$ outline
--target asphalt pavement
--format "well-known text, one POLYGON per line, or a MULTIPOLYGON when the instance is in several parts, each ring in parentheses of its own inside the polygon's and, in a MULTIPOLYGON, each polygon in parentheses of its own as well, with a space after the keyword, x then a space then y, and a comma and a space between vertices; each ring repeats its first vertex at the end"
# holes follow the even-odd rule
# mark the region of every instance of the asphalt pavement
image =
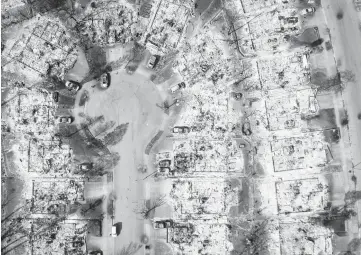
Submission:
MULTIPOLYGON (((352 161, 351 166, 361 162, 361 121, 358 117, 358 114, 361 113, 361 40, 360 13, 356 12, 353 1, 337 0, 322 0, 323 9, 330 31, 334 52, 335 59, 338 66, 339 71, 351 71, 355 76, 355 81, 348 82, 347 86, 342 95, 344 104, 348 114, 349 122, 350 144, 350 150, 345 153, 350 153, 352 161)), ((361 206, 360 201, 357 203, 358 217, 358 224, 353 224, 354 228, 349 230, 360 237, 358 226, 361 221, 361 206)), ((361 180, 361 169, 345 169, 349 175, 355 174, 358 180, 361 180)), ((353 191, 354 186, 350 177, 346 185, 353 191)), ((360 186, 358 183, 355 190, 360 190, 360 186)))

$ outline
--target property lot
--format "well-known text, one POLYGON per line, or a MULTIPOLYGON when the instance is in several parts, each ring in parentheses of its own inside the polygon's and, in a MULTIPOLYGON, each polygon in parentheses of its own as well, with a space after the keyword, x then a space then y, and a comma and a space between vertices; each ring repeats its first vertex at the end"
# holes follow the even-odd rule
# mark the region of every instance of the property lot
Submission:
POLYGON ((69 204, 78 201, 84 201, 84 182, 80 180, 76 180, 50 181, 44 181, 38 180, 33 182, 32 206, 31 209, 32 213, 49 214, 66 214, 69 204))
POLYGON ((326 146, 323 140, 322 133, 316 132, 311 133, 307 133, 307 135, 298 137, 292 137, 279 140, 275 140, 271 142, 271 149, 273 157, 274 171, 283 171, 317 167, 321 167, 325 166, 327 162, 326 151, 326 146))
POLYGON ((286 213, 309 212, 323 210, 326 205, 328 201, 328 191, 329 193, 328 185, 322 182, 316 178, 312 179, 303 179, 297 180, 276 182, 276 188, 278 208, 279 213, 283 214, 286 213))
POLYGON ((263 90, 267 90, 279 88, 295 88, 297 89, 306 88, 310 80, 310 75, 306 67, 306 63, 302 63, 302 57, 301 60, 294 60, 294 54, 285 55, 283 54, 277 54, 271 58, 265 58, 258 61, 258 69, 260 74, 262 86, 263 90))
POLYGON ((157 9, 151 25, 148 29, 149 34, 148 43, 154 45, 158 49, 164 54, 168 53, 177 47, 183 33, 183 30, 189 15, 189 9, 183 5, 175 2, 171 2, 165 1, 160 0, 159 6, 157 3, 157 9))
POLYGON ((291 254, 295 255, 308 254, 332 254, 332 249, 333 251, 331 240, 332 232, 328 229, 310 222, 301 222, 299 223, 280 224, 281 253, 282 255, 291 254))
POLYGON ((72 150, 69 145, 63 144, 58 140, 43 141, 35 140, 30 140, 28 148, 28 171, 31 172, 44 173, 52 175, 56 174, 60 174, 64 175, 68 174, 72 170, 68 167, 72 160, 72 150))
POLYGON ((86 253, 86 239, 89 234, 99 236, 101 235, 101 225, 99 221, 94 220, 90 221, 80 220, 66 220, 36 219, 31 223, 31 233, 33 237, 30 243, 32 255, 40 255, 48 252, 50 253, 63 254, 63 253, 70 254, 68 253, 82 254, 86 253))

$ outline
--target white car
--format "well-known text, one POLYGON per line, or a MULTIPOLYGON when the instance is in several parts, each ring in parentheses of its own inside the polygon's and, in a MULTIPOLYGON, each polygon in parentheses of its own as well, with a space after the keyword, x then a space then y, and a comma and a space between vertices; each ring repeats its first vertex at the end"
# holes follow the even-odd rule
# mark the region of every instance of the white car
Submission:
POLYGON ((180 82, 182 83, 179 83, 175 85, 170 88, 171 93, 174 93, 181 89, 183 89, 187 86, 186 85, 184 82, 180 82))
POLYGON ((59 118, 59 123, 66 123, 71 124, 73 122, 73 118, 70 116, 63 116, 59 118))
POLYGON ((157 56, 153 55, 152 55, 149 60, 147 65, 149 69, 150 68, 153 69, 155 67, 157 59, 157 56))
POLYGON ((108 88, 110 84, 110 74, 108 73, 104 73, 100 78, 101 81, 100 86, 103 88, 108 88))
POLYGON ((314 7, 310 7, 310 8, 303 9, 301 12, 302 15, 306 15, 314 13, 316 10, 314 7))
POLYGON ((77 83, 70 81, 66 81, 65 83, 65 87, 69 89, 68 90, 77 92, 80 88, 80 87, 77 83))

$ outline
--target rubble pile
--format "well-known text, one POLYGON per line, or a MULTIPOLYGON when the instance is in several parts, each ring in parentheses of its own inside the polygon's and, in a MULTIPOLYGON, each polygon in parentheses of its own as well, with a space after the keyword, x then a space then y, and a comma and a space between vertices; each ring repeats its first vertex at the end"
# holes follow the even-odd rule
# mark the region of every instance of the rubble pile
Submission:
POLYGON ((321 211, 328 205, 324 203, 329 200, 328 197, 329 192, 328 185, 323 183, 319 180, 315 178, 316 179, 309 179, 290 181, 277 182, 276 187, 278 206, 279 213, 307 212, 315 211, 321 211))
POLYGON ((287 253, 291 251, 295 254, 332 254, 332 244, 331 242, 332 232, 328 229, 321 226, 318 226, 308 222, 300 222, 298 223, 280 224, 281 247, 282 253, 287 253))
POLYGON ((155 1, 156 8, 153 8, 155 13, 154 14, 153 19, 148 28, 147 33, 144 38, 146 46, 152 54, 160 54, 164 55, 174 50, 178 45, 181 41, 185 26, 188 20, 191 10, 185 5, 177 3, 179 1, 155 1))
POLYGON ((73 66, 77 57, 77 52, 76 47, 77 43, 66 31, 66 29, 57 22, 44 17, 40 17, 29 25, 28 30, 29 32, 21 33, 13 45, 9 48, 5 49, 6 56, 9 58, 17 61, 17 63, 23 64, 25 70, 19 70, 27 75, 30 75, 25 71, 28 70, 35 71, 35 73, 29 76, 38 75, 39 77, 52 76, 57 77, 61 80, 64 78, 65 72, 73 66))
POLYGON ((63 214, 67 212, 67 206, 71 203, 82 201, 84 200, 84 182, 80 181, 72 180, 66 180, 62 181, 33 181, 33 192, 32 199, 33 203, 31 209, 33 213, 48 213, 50 214, 59 212, 63 214))
POLYGON ((8 120, 17 133, 34 135, 38 138, 49 139, 53 133, 48 132, 49 127, 56 125, 55 120, 55 115, 58 107, 52 98, 51 93, 50 93, 44 89, 33 87, 14 86, 8 93, 9 103, 8 101, 5 114, 9 116, 8 120))
POLYGON ((89 7, 86 9, 84 14, 85 18, 77 24, 77 29, 83 38, 87 41, 91 42, 91 44, 101 46, 107 46, 117 44, 125 44, 136 38, 139 40, 142 35, 141 28, 137 21, 137 15, 133 8, 117 4, 119 3, 108 1, 95 2, 96 8, 89 7))
POLYGON ((228 242, 227 238, 228 234, 228 228, 223 224, 212 224, 208 225, 204 224, 195 224, 194 226, 193 239, 191 245, 184 244, 183 246, 179 245, 181 251, 186 254, 222 254, 232 251, 232 245, 228 242))
MULTIPOLYGON (((92 231, 93 226, 99 226, 96 222, 92 222, 68 220, 57 220, 41 219, 37 219, 33 221, 31 226, 32 238, 31 237, 32 254, 44 254, 44 251, 49 250, 53 253, 58 254, 86 254, 85 239, 88 231, 92 231)), ((100 228, 96 232, 100 233, 100 228)))
POLYGON ((182 218, 186 215, 193 215, 198 218, 208 214, 214 214, 220 217, 221 215, 225 216, 230 208, 238 203, 237 199, 228 203, 224 202, 228 202, 237 195, 238 188, 229 189, 226 181, 209 179, 201 181, 197 180, 193 181, 177 181, 173 183, 173 187, 170 193, 171 202, 174 206, 174 211, 178 218, 182 218))

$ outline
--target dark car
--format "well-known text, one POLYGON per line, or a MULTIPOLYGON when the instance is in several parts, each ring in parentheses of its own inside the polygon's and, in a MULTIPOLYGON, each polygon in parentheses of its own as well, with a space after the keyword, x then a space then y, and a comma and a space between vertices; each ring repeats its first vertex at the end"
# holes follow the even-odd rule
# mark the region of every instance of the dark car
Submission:
POLYGON ((298 22, 298 17, 289 17, 285 19, 288 23, 295 24, 298 22))
POLYGON ((288 120, 286 120, 284 125, 286 129, 290 129, 295 127, 296 124, 294 120, 292 119, 288 120))
POLYGON ((197 125, 198 126, 192 126, 191 129, 193 132, 201 131, 203 128, 201 126, 197 125))
POLYGON ((155 221, 153 224, 154 229, 158 229, 171 228, 173 225, 173 221, 171 220, 163 220, 161 221, 155 221))
POLYGON ((242 133, 247 136, 250 136, 252 134, 251 127, 249 122, 247 122, 243 124, 242 127, 242 133))
POLYGON ((88 252, 88 255, 103 255, 103 252, 100 250, 95 250, 97 251, 92 251, 88 252))
POLYGON ((183 82, 182 82, 178 84, 180 88, 186 88, 186 84, 183 82))
POLYGON ((169 167, 160 167, 159 170, 159 172, 164 173, 170 173, 171 172, 171 168, 169 167))
POLYGON ((58 102, 59 100, 59 92, 53 92, 52 97, 55 102, 58 102))
POLYGON ((296 27, 292 27, 290 28, 289 29, 289 30, 293 31, 297 31, 300 30, 296 27))
POLYGON ((170 167, 171 163, 171 160, 170 160, 164 159, 166 160, 161 160, 159 163, 159 167, 163 168, 164 167, 170 167))
POLYGON ((83 241, 77 241, 73 242, 72 246, 75 247, 81 247, 85 244, 84 243, 83 241))

